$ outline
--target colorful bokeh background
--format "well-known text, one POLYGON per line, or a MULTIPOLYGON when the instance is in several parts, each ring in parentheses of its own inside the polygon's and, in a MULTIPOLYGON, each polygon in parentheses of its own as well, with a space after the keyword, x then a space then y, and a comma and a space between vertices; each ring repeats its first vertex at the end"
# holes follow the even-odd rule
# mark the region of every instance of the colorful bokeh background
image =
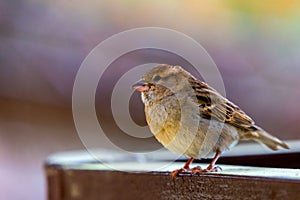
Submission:
MULTIPOLYGON (((185 33, 203 45, 217 65, 223 77, 226 89, 227 97, 235 102, 262 126, 275 135, 284 139, 299 139, 300 109, 300 22, 300 2, 296 0, 268 0, 264 1, 212 0, 208 1, 190 0, 143 1, 133 0, 118 1, 114 0, 94 0, 80 1, 54 0, 50 1, 26 0, 2 0, 0 4, 0 161, 0 199, 46 199, 46 184, 43 171, 43 163, 50 153, 84 148, 77 135, 73 124, 71 107, 72 89, 76 73, 82 61, 97 44, 112 35, 131 28, 154 26, 173 29, 185 33)), ((105 78, 110 86, 109 77, 105 78)), ((139 108, 140 116, 144 115, 139 108)))

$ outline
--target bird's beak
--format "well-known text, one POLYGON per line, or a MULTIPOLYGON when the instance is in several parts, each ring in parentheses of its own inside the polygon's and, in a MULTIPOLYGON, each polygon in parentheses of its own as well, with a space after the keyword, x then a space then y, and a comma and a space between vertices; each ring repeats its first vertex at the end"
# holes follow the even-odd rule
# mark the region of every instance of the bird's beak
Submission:
POLYGON ((137 81, 133 86, 132 84, 132 87, 133 89, 138 91, 140 92, 144 92, 148 90, 149 90, 149 84, 142 80, 137 81))

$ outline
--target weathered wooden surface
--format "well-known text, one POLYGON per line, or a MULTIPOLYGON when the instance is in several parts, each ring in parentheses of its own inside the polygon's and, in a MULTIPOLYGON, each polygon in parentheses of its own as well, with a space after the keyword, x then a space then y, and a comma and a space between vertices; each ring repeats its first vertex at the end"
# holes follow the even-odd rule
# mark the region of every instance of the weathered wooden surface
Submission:
POLYGON ((46 166, 46 171, 48 183, 48 196, 50 200, 77 200, 82 199, 86 200, 103 199, 203 199, 295 199, 300 199, 300 169, 294 169, 257 168, 253 167, 220 165, 224 170, 219 173, 213 173, 197 175, 182 174, 175 179, 171 179, 168 172, 179 167, 184 163, 177 162, 170 165, 159 172, 148 172, 149 169, 156 169, 156 166, 162 163, 147 162, 139 166, 133 161, 120 163, 119 169, 129 170, 128 172, 116 171, 103 164, 68 161, 63 163, 61 159, 56 160, 53 156, 46 166))
POLYGON ((163 172, 159 173, 133 173, 110 171, 80 170, 71 170, 73 169, 63 170, 56 166, 49 166, 47 169, 49 185, 49 199, 54 200, 71 200, 83 199, 87 200, 100 199, 221 199, 295 199, 300 199, 300 182, 293 180, 284 180, 265 178, 228 175, 223 175, 205 174, 198 176, 183 175, 173 180, 169 177, 168 173, 163 172))

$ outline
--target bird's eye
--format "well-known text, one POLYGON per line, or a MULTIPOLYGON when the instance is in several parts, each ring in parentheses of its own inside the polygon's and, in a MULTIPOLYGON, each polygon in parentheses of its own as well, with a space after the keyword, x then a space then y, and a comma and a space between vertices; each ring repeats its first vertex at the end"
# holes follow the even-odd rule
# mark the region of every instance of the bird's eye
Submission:
POLYGON ((152 79, 156 82, 160 80, 162 78, 158 75, 156 76, 152 79))

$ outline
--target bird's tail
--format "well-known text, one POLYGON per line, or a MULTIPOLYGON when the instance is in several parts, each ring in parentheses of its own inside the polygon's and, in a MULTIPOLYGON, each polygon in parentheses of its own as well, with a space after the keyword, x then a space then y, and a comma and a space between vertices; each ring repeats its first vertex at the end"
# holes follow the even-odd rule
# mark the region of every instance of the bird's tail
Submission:
POLYGON ((256 136, 251 139, 253 139, 258 142, 262 143, 267 146, 271 149, 274 150, 278 150, 278 147, 281 147, 286 149, 290 149, 290 148, 286 143, 275 137, 271 135, 262 129, 258 127, 257 126, 258 130, 256 132, 255 130, 256 136))

